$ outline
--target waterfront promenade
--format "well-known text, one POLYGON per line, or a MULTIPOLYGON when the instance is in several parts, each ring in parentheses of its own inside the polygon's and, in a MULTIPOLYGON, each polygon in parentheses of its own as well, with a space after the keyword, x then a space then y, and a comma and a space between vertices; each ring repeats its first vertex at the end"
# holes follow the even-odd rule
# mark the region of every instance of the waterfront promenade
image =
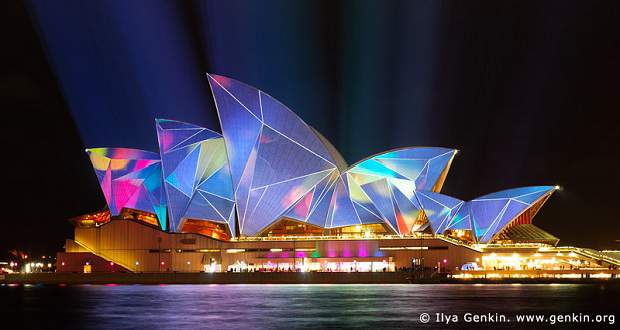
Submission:
POLYGON ((429 278, 418 278, 410 272, 354 272, 350 273, 320 272, 255 272, 225 273, 93 273, 89 274, 75 273, 41 273, 0 275, 0 283, 7 284, 378 284, 433 283, 612 283, 620 283, 619 271, 615 270, 612 278, 591 276, 592 274, 581 277, 562 277, 566 271, 559 271, 551 276, 523 277, 504 273, 501 278, 489 276, 485 277, 478 277, 460 278, 439 277, 429 278))

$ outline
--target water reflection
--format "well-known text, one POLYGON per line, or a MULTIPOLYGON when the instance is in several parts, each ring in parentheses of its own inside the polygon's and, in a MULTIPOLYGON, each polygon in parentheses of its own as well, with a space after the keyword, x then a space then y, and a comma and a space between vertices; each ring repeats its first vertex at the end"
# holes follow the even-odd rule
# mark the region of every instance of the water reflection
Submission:
MULTIPOLYGON (((128 285, 38 286, 0 287, 0 306, 4 314, 2 319, 18 320, 17 326, 25 328, 90 328, 101 329, 152 328, 244 328, 249 326, 265 328, 336 327, 383 327, 421 326, 418 320, 420 314, 441 312, 461 314, 468 312, 483 313, 489 312, 514 313, 614 312, 620 301, 619 286, 602 285, 345 285, 128 285)), ((430 322, 426 327, 445 328, 445 325, 430 322)), ((449 326, 463 329, 467 324, 460 323, 449 326)), ((518 327, 517 324, 504 324, 503 327, 518 327)))

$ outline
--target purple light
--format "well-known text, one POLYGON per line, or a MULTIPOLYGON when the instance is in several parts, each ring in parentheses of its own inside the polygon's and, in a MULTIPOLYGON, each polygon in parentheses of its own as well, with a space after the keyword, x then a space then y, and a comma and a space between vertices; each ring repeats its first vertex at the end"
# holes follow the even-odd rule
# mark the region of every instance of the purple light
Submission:
POLYGON ((358 255, 360 257, 367 257, 368 255, 367 250, 365 245, 361 245, 359 248, 358 255))

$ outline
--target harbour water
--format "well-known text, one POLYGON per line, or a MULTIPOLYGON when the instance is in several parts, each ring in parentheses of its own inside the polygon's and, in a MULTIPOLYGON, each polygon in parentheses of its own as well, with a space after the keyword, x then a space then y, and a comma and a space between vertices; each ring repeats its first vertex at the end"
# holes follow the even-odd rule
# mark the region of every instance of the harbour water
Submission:
POLYGON ((516 320, 517 315, 530 314, 551 316, 573 314, 582 315, 582 321, 556 322, 555 326, 564 328, 587 327, 591 325, 607 328, 615 327, 615 317, 620 308, 620 286, 611 284, 581 285, 572 284, 508 285, 440 284, 404 285, 65 285, 0 285, 0 315, 2 322, 11 322, 12 328, 133 329, 189 329, 202 328, 225 329, 266 328, 384 328, 415 327, 460 329, 474 327, 509 328, 541 328, 550 326, 550 321, 521 323, 516 320), (607 316, 605 321, 584 321, 584 315, 612 315, 613 321, 607 316), (428 314, 428 322, 421 322, 423 313, 428 314), (471 321, 476 316, 487 318, 482 321, 471 321))

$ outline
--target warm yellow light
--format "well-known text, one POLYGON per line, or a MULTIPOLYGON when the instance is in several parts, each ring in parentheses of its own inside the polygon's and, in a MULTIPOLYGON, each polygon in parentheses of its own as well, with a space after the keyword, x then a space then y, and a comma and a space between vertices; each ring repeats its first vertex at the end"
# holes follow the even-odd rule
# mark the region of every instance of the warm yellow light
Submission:
POLYGON ((273 248, 269 250, 272 252, 281 252, 284 250, 280 248, 273 248))
POLYGON ((229 253, 236 253, 245 252, 245 249, 227 249, 226 252, 229 253))
POLYGON ((380 247, 379 250, 404 250, 407 248, 403 247, 380 247))
POLYGON ((561 190, 561 186, 559 185, 555 185, 554 189, 557 190, 561 190))
POLYGON ((200 252, 205 253, 220 252, 220 250, 218 249, 201 249, 197 251, 200 252))

